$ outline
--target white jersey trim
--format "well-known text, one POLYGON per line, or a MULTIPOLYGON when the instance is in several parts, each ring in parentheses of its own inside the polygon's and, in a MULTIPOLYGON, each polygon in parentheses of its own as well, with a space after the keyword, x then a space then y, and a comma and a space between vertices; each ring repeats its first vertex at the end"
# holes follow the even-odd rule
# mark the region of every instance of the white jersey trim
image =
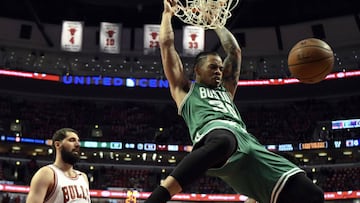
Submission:
POLYGON ((283 189, 289 178, 294 175, 298 173, 304 173, 304 171, 302 169, 298 168, 293 168, 282 175, 277 182, 272 191, 270 203, 276 203, 278 199, 280 193, 283 189))

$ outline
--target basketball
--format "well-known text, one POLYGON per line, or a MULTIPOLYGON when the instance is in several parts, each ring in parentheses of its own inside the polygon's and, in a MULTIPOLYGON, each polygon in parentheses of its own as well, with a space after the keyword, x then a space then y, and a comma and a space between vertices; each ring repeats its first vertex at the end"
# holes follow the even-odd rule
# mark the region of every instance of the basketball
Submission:
POLYGON ((334 57, 332 49, 327 43, 319 39, 313 38, 308 38, 298 42, 293 46, 288 55, 288 67, 292 77, 297 78, 300 82, 308 84, 312 84, 317 83, 321 81, 332 71, 334 63, 334 57))

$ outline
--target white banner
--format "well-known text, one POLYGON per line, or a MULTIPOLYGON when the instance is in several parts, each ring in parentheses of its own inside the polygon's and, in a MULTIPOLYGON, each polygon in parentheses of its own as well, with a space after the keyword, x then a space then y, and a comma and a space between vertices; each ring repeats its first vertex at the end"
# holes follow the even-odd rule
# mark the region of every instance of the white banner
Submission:
POLYGON ((120 24, 111 23, 105 22, 101 22, 100 29, 100 51, 106 53, 116 54, 120 52, 121 26, 120 24))
POLYGON ((193 56, 197 55, 198 53, 204 51, 205 32, 204 28, 195 26, 189 26, 184 26, 183 29, 183 51, 184 55, 188 55, 193 56))
POLYGON ((144 25, 144 54, 146 55, 152 53, 156 53, 159 48, 159 37, 160 25, 154 24, 146 24, 148 25, 144 25))
POLYGON ((61 49, 65 51, 76 52, 80 52, 82 48, 83 32, 83 22, 75 21, 63 21, 62 27, 61 42, 61 49))

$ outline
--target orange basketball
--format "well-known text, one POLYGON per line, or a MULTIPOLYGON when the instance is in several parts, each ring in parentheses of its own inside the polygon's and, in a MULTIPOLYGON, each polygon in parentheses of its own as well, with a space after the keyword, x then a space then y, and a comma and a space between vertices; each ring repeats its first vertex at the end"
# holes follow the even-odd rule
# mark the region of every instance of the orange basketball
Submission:
POLYGON ((321 81, 332 71, 334 63, 334 57, 333 52, 330 46, 325 42, 319 39, 313 38, 307 38, 296 43, 290 51, 288 55, 288 67, 292 77, 297 78, 300 82, 304 83, 309 84, 317 83, 321 81))

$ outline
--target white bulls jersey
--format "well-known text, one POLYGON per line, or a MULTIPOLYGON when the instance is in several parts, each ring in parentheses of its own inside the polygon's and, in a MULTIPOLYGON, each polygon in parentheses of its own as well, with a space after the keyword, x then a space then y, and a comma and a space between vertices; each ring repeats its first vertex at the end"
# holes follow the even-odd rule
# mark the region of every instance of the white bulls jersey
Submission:
POLYGON ((76 173, 76 177, 71 177, 66 176, 62 170, 53 165, 48 165, 54 172, 54 186, 45 200, 45 203, 91 203, 90 197, 90 193, 88 184, 83 174, 79 171, 75 170, 76 173))

